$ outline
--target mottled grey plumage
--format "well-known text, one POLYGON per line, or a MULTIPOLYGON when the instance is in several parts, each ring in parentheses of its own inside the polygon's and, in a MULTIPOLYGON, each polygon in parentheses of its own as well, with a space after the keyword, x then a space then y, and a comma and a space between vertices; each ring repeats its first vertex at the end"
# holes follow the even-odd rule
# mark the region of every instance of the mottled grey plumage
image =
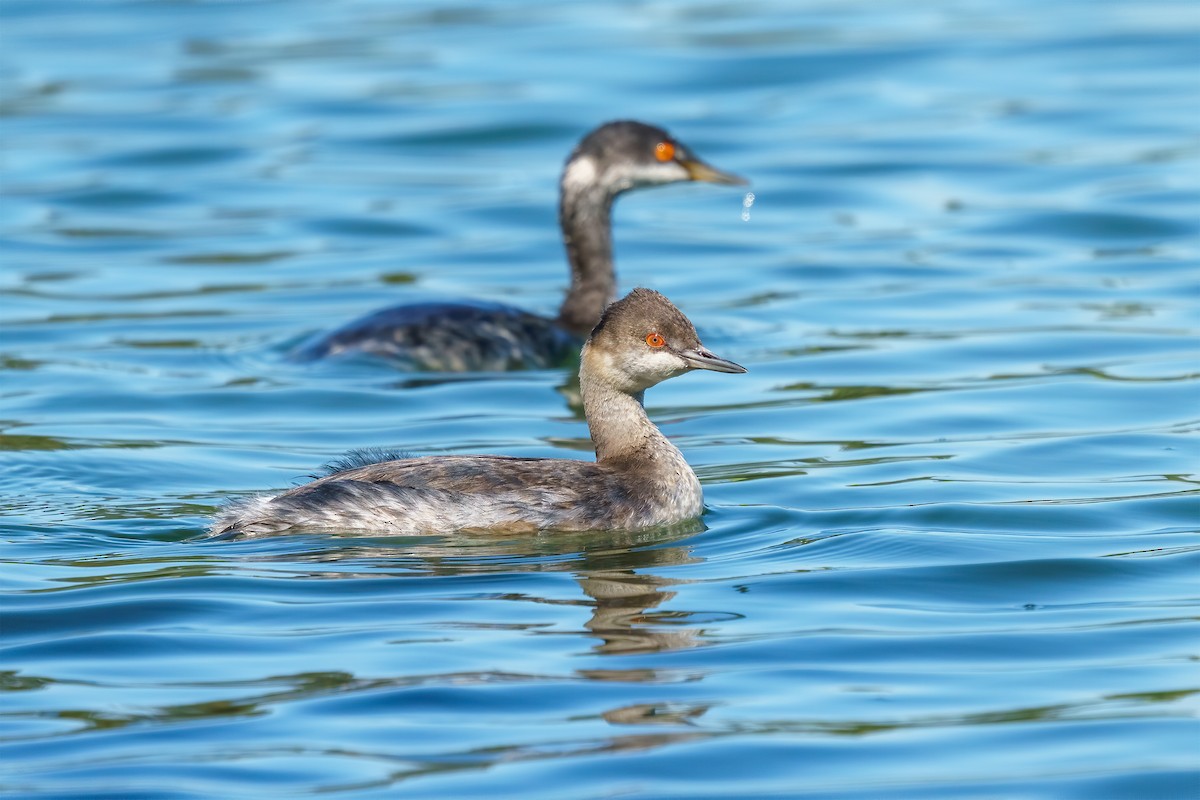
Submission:
POLYGON ((649 420, 642 405, 643 391, 661 381, 698 368, 737 374, 745 369, 704 350, 690 321, 661 294, 638 288, 606 310, 585 346, 581 359, 580 382, 585 414, 596 451, 596 462, 492 456, 435 456, 368 463, 358 456, 327 476, 272 497, 257 498, 230 506, 218 516, 211 530, 214 535, 259 536, 299 529, 325 529, 398 534, 441 533, 459 531, 501 531, 629 529, 672 524, 698 515, 702 509, 702 487, 681 453, 649 420))
POLYGON ((308 476, 314 479, 318 479, 387 461, 398 461, 416 457, 410 452, 381 447, 368 447, 351 451, 323 465, 319 471, 308 476))
POLYGON ((601 126, 584 137, 567 160, 560 181, 559 220, 571 270, 571 283, 557 316, 552 319, 500 304, 465 302, 406 305, 384 309, 303 344, 292 355, 306 361, 344 353, 362 352, 387 359, 406 369, 440 371, 501 370, 558 365, 571 358, 616 293, 611 234, 611 208, 616 196, 633 189, 688 180, 730 184, 745 183, 741 178, 709 167, 663 129, 633 121, 616 121, 601 126))
POLYGON ((544 368, 558 366, 569 361, 579 350, 581 340, 561 328, 552 320, 509 306, 491 303, 427 303, 383 309, 298 348, 294 355, 306 361, 339 354, 359 352, 385 358, 404 369, 439 371, 501 371, 524 368, 544 368))

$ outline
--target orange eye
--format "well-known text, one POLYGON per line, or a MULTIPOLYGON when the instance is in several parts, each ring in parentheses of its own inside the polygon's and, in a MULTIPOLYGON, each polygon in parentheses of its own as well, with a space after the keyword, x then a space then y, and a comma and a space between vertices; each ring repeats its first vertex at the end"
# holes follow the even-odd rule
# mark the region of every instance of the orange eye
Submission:
POLYGON ((655 157, 661 162, 666 162, 671 160, 675 157, 676 147, 672 142, 668 141, 658 142, 655 148, 655 157))
POLYGON ((656 332, 652 332, 646 336, 645 342, 651 347, 658 348, 664 346, 666 342, 665 338, 660 334, 656 332))

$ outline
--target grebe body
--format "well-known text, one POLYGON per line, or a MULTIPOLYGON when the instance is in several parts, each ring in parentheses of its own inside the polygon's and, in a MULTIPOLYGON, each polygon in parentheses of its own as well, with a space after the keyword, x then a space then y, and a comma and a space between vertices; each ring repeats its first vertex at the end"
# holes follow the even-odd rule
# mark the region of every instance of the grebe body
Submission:
POLYGON ((711 167, 663 129, 629 119, 603 124, 583 138, 568 158, 560 178, 559 222, 570 267, 570 284, 556 317, 545 317, 510 306, 469 301, 391 306, 300 344, 291 354, 299 360, 311 361, 337 355, 363 353, 379 357, 406 369, 434 371, 484 371, 557 366, 572 358, 617 292, 612 246, 611 211, 614 200, 623 193, 640 188, 689 181, 729 184, 745 184, 741 177, 711 167))
POLYGON ((487 531, 634 529, 671 524, 698 516, 703 511, 703 493, 697 477, 677 447, 649 420, 642 403, 645 390, 664 380, 698 369, 729 373, 746 372, 739 364, 717 357, 702 346, 690 321, 660 293, 638 288, 606 309, 585 345, 581 356, 580 385, 585 415, 596 454, 596 461, 494 456, 431 456, 355 464, 280 494, 236 503, 218 516, 211 530, 214 535, 259 536, 301 529, 371 532, 394 535, 487 531))

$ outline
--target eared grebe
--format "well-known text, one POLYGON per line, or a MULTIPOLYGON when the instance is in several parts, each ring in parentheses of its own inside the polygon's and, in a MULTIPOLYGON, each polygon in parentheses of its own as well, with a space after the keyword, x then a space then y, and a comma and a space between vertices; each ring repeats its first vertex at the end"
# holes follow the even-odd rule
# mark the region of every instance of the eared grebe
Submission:
POLYGON ((579 375, 584 410, 596 454, 596 462, 496 456, 434 456, 356 464, 275 496, 251 499, 229 507, 218 516, 210 531, 216 535, 260 536, 296 529, 330 529, 402 534, 423 534, 462 531, 526 532, 544 529, 564 530, 633 529, 678 523, 702 512, 702 487, 681 453, 648 418, 643 407, 643 392, 661 381, 698 368, 735 374, 747 371, 742 366, 714 355, 703 347, 691 322, 663 295, 641 287, 607 308, 583 348, 579 375))
POLYGON ((571 271, 570 286, 556 318, 544 317, 502 304, 463 301, 404 305, 380 310, 300 346, 293 355, 305 361, 342 353, 366 353, 385 358, 404 368, 437 371, 500 370, 556 366, 578 351, 583 339, 599 319, 603 309, 616 296, 611 234, 611 205, 617 196, 628 190, 683 181, 741 184, 746 180, 710 167, 662 129, 632 120, 605 123, 585 136, 568 159, 561 176, 559 218, 571 271))

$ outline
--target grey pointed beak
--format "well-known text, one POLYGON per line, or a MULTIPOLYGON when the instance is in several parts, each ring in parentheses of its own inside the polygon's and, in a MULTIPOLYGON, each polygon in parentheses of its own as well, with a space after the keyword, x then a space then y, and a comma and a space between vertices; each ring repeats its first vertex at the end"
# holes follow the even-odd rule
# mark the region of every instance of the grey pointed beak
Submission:
POLYGON ((721 358, 702 347, 698 347, 693 349, 680 351, 678 354, 694 368, 726 373, 738 374, 747 372, 746 368, 732 361, 721 358))
POLYGON ((749 181, 737 175, 719 170, 698 159, 692 158, 686 158, 679 162, 685 169, 692 180, 729 185, 747 185, 749 181))

